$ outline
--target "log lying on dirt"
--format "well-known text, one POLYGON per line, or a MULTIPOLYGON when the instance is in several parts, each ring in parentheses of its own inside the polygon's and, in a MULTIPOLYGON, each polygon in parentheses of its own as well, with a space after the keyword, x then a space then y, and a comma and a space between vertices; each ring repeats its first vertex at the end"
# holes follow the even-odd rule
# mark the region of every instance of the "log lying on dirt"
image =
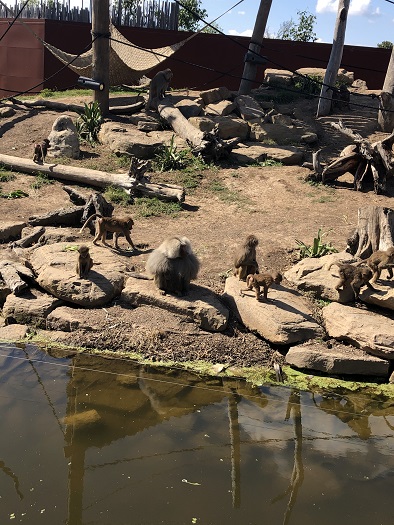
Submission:
POLYGON ((358 213, 358 224, 356 229, 352 236, 348 239, 348 246, 347 251, 356 257, 363 259, 368 258, 375 250, 385 250, 394 245, 394 209, 382 207, 370 206, 368 207, 359 208, 358 213))
POLYGON ((29 159, 0 154, 0 163, 15 170, 27 173, 43 173, 55 179, 69 182, 80 183, 95 187, 104 188, 111 186, 122 188, 130 193, 132 191, 138 191, 146 195, 169 201, 174 201, 183 202, 185 197, 185 191, 183 187, 177 185, 142 182, 137 181, 128 174, 110 173, 102 171, 89 169, 66 165, 46 163, 38 164, 29 159))
POLYGON ((227 156, 238 141, 233 139, 228 141, 219 138, 217 134, 213 133, 202 132, 191 124, 173 104, 170 97, 166 97, 158 102, 158 111, 161 117, 168 123, 178 136, 186 140, 194 154, 200 154, 206 160, 211 161, 215 161, 227 156))
POLYGON ((394 172, 394 162, 392 148, 394 141, 394 132, 383 140, 371 144, 368 140, 363 138, 358 134, 353 132, 350 128, 346 128, 340 120, 339 124, 331 123, 332 126, 353 139, 355 144, 346 147, 341 153, 339 157, 325 167, 322 172, 322 182, 325 183, 336 179, 340 176, 347 172, 351 173, 354 177, 354 188, 359 191, 365 190, 367 181, 373 180, 374 193, 379 194, 385 192, 386 189, 387 179, 392 177, 394 172))
POLYGON ((19 263, 12 261, 6 260, 0 261, 0 274, 2 279, 6 284, 9 289, 15 294, 19 293, 28 287, 28 284, 19 276, 21 275, 26 278, 34 279, 33 272, 19 263))

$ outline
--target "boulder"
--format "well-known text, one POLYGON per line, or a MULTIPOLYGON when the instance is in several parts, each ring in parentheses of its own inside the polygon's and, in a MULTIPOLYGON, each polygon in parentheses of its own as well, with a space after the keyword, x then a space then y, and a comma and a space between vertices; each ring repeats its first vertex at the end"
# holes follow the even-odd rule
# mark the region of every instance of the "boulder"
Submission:
POLYGON ((208 90, 200 92, 200 96, 206 106, 207 105, 223 100, 231 99, 231 93, 226 86, 215 88, 208 90))
POLYGON ((71 246, 63 243, 41 246, 33 252, 30 261, 36 275, 36 281, 42 288, 51 294, 67 302, 87 307, 93 307, 106 304, 120 294, 124 284, 127 267, 127 259, 123 258, 105 247, 88 244, 94 264, 86 278, 81 279, 76 276, 76 265, 78 253, 75 251, 76 245, 71 246))
POLYGON ((235 103, 237 107, 238 111, 240 115, 244 120, 248 121, 259 118, 262 119, 264 118, 264 111, 258 102, 254 98, 249 95, 240 95, 235 98, 235 103))
POLYGON ((56 308, 48 315, 46 323, 46 329, 65 332, 72 332, 81 329, 88 331, 97 330, 100 328, 99 324, 95 324, 97 318, 93 315, 88 323, 84 321, 80 314, 80 310, 78 309, 67 306, 61 306, 56 308))
POLYGON ((294 73, 287 70, 282 70, 266 68, 264 75, 264 83, 274 87, 286 87, 291 85, 293 81, 294 73))
POLYGON ((8 341, 15 342, 26 338, 29 333, 30 329, 29 327, 23 324, 11 324, 7 326, 0 327, 0 341, 8 341))
POLYGON ((374 291, 367 287, 362 290, 359 296, 360 300, 368 304, 376 305, 376 306, 390 310, 394 310, 394 289, 393 285, 382 285, 380 279, 377 283, 373 283, 374 291))
POLYGON ((279 113, 271 115, 271 119, 273 124, 278 124, 287 127, 292 127, 293 125, 292 118, 288 115, 286 115, 279 113))
POLYGON ((336 303, 333 303, 323 308, 322 312, 327 332, 329 336, 342 341, 346 341, 374 355, 388 359, 394 359, 394 320, 383 315, 358 308, 343 305, 336 303))
POLYGON ((0 221, 0 243, 4 243, 13 240, 21 238, 21 233, 23 229, 26 225, 26 223, 21 221, 16 222, 4 221, 0 221))
POLYGON ((257 301, 253 291, 244 292, 244 296, 240 296, 240 290, 245 288, 245 283, 232 276, 226 279, 223 297, 239 320, 248 328, 257 333, 272 343, 285 345, 304 341, 322 334, 322 330, 313 317, 307 301, 297 292, 287 289, 280 285, 273 285, 270 289, 268 295, 269 302, 257 301))
POLYGON ((344 303, 350 302, 354 300, 354 295, 350 286, 338 291, 334 288, 338 283, 339 277, 338 270, 338 266, 334 264, 328 271, 329 266, 337 261, 340 262, 352 263, 357 260, 350 254, 346 252, 341 252, 328 255, 318 258, 304 258, 291 268, 284 273, 284 277, 295 286, 299 290, 305 292, 313 292, 317 298, 344 303))
POLYGON ((222 101, 207 105, 204 109, 204 114, 210 116, 225 116, 229 115, 235 111, 236 107, 235 103, 227 100, 222 101))
MULTIPOLYGON (((306 130, 304 127, 298 127, 281 124, 279 121, 275 123, 265 123, 260 124, 260 129, 259 131, 261 138, 254 139, 264 141, 268 139, 272 140, 279 146, 286 146, 292 143, 302 143, 302 136, 305 134, 306 130)), ((274 120, 275 114, 273 114, 271 118, 274 120)), ((282 117, 291 118, 286 116, 282 115, 282 117)))
POLYGON ((347 375, 357 375, 387 377, 389 372, 389 361, 370 355, 363 350, 341 344, 326 344, 314 341, 302 344, 295 347, 291 347, 286 355, 286 362, 290 365, 299 369, 314 370, 324 372, 328 374, 347 375))
POLYGON ((202 286, 191 285, 188 296, 178 297, 170 294, 162 295, 155 285, 153 281, 133 278, 129 277, 123 290, 120 298, 127 303, 134 306, 145 305, 150 305, 165 309, 175 313, 183 315, 192 319, 204 330, 215 332, 220 332, 226 329, 229 315, 227 308, 223 305, 212 291, 202 286))
POLYGON ((16 323, 26 325, 32 325, 38 327, 45 328, 46 318, 53 309, 62 304, 60 300, 32 288, 31 290, 24 290, 20 295, 16 296, 13 294, 8 295, 3 307, 3 316, 8 324, 16 323))
POLYGON ((0 107, 0 118, 8 118, 14 116, 16 113, 16 111, 11 107, 0 107))
POLYGON ((137 129, 142 132, 149 132, 161 130, 162 126, 159 122, 142 121, 139 121, 137 124, 137 129))
POLYGON ((238 137, 242 140, 246 139, 249 134, 249 127, 247 123, 242 119, 228 116, 226 117, 214 117, 213 120, 217 126, 218 132, 219 137, 223 139, 235 138, 238 137))
MULTIPOLYGON (((326 70, 323 68, 313 68, 308 67, 295 70, 300 75, 306 76, 319 77, 321 82, 323 82, 325 75, 326 70)), ((349 86, 354 82, 354 72, 349 72, 343 68, 339 68, 337 75, 337 79, 340 83, 345 84, 349 86)))
POLYGON ((78 133, 74 123, 71 117, 66 115, 61 115, 55 120, 48 138, 50 142, 50 147, 46 156, 55 158, 60 157, 64 157, 78 159, 80 155, 80 149, 78 133))
POLYGON ((200 115, 202 111, 202 105, 201 101, 198 101, 194 99, 188 99, 186 98, 176 103, 175 106, 181 112, 184 117, 188 119, 192 117, 196 117, 200 115))
POLYGON ((243 147, 239 147, 233 150, 230 155, 235 161, 241 164, 245 164, 262 161, 268 158, 281 162, 286 165, 297 165, 302 163, 304 153, 297 148, 290 146, 277 147, 257 144, 252 142, 244 142, 243 147))
POLYGON ((213 130, 215 126, 215 123, 213 119, 208 117, 196 116, 198 117, 193 117, 189 118, 189 123, 190 123, 198 129, 203 132, 209 132, 213 130))

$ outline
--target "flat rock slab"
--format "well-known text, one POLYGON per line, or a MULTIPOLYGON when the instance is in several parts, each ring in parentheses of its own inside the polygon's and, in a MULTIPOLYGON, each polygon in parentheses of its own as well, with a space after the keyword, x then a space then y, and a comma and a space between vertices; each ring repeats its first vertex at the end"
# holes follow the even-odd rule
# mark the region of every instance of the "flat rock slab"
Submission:
POLYGON ((244 292, 244 297, 240 296, 240 290, 245 288, 245 282, 240 281, 235 277, 228 277, 226 281, 223 297, 237 316, 246 327, 258 333, 267 340, 275 344, 288 344, 301 342, 313 338, 322 334, 322 329, 314 319, 306 300, 297 292, 285 288, 279 285, 274 285, 269 289, 268 296, 269 302, 257 301, 253 291, 244 292))
MULTIPOLYGON (((375 305, 385 309, 394 310, 394 288, 393 284, 382 284, 381 278, 377 283, 373 283, 373 287, 375 288, 375 291, 368 288, 363 289, 359 296, 360 300, 366 303, 375 305)), ((388 280, 382 282, 390 283, 390 281, 388 280)))
POLYGON ((13 342, 21 340, 25 338, 28 334, 30 330, 28 326, 20 324, 11 324, 7 326, 0 327, 0 341, 9 341, 13 342))
POLYGON ((54 309, 47 317, 46 324, 46 328, 50 330, 66 332, 70 332, 82 329, 86 331, 98 330, 101 326, 100 321, 97 315, 91 315, 91 321, 87 322, 81 314, 81 309, 78 309, 66 306, 61 306, 54 309))
POLYGON ((354 301, 354 295, 350 286, 345 289, 337 291, 335 288, 339 281, 338 266, 334 264, 330 269, 328 269, 333 262, 340 261, 350 263, 357 261, 353 256, 345 252, 341 252, 328 255, 318 258, 307 258, 303 259, 284 273, 284 277, 301 291, 314 292, 315 296, 322 299, 344 303, 354 301))
POLYGON ((0 242, 10 242, 8 241, 19 239, 22 231, 26 224, 25 222, 16 222, 0 221, 0 242))
POLYGON ((332 303, 322 309, 322 313, 327 331, 330 336, 338 340, 347 341, 356 346, 365 350, 374 355, 388 359, 394 359, 394 321, 388 317, 373 312, 336 303, 332 303))
POLYGON ((226 329, 229 313, 227 309, 212 291, 207 288, 195 285, 191 285, 188 296, 178 297, 170 294, 162 295, 152 280, 145 280, 129 277, 121 294, 121 299, 134 306, 147 305, 151 305, 171 311, 178 314, 184 315, 192 319, 204 330, 215 332, 220 332, 226 329))
POLYGON ((291 348, 286 355, 286 362, 292 366, 301 369, 314 370, 324 372, 328 374, 373 376, 388 377, 390 362, 371 355, 360 349, 339 344, 331 347, 331 348, 324 344, 316 342, 308 342, 291 348))
POLYGON ((261 161, 269 158, 281 162, 286 165, 298 165, 302 163, 304 154, 303 151, 292 146, 285 146, 279 147, 258 145, 252 142, 253 143, 246 143, 245 147, 240 147, 231 151, 231 157, 241 164, 246 164, 252 162, 261 161))
POLYGON ((44 328, 46 324, 46 319, 51 311, 62 304, 62 301, 42 292, 33 289, 24 291, 18 296, 11 294, 7 296, 2 312, 4 318, 8 324, 16 323, 26 325, 32 325, 37 327, 44 328))
POLYGON ((76 274, 76 267, 78 252, 66 250, 67 248, 76 247, 86 243, 71 244, 59 243, 51 245, 45 245, 36 249, 30 258, 30 262, 37 276, 36 280, 39 285, 50 294, 67 302, 87 307, 92 307, 106 304, 121 293, 125 280, 125 273, 128 268, 128 259, 120 256, 108 248, 87 243, 90 249, 90 253, 95 263, 86 278, 80 279, 76 274))

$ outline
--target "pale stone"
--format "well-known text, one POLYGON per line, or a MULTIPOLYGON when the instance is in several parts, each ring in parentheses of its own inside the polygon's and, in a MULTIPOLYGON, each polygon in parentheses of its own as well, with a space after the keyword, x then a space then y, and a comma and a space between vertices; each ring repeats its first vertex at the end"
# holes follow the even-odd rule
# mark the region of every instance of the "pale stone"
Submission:
POLYGON ((200 96, 206 106, 207 105, 223 100, 231 99, 231 93, 228 88, 223 86, 224 87, 214 88, 209 90, 201 91, 200 96))
POLYGON ((50 148, 48 149, 47 156, 55 158, 58 157, 64 157, 78 159, 80 155, 80 150, 78 134, 74 123, 71 117, 66 115, 61 115, 55 120, 48 138, 50 142, 50 148))
POLYGON ((62 304, 60 300, 34 289, 29 290, 24 290, 20 295, 16 296, 13 294, 8 295, 3 308, 3 315, 7 323, 10 324, 14 323, 31 325, 39 327, 45 327, 46 318, 53 309, 62 304))
POLYGON ((64 424, 72 426, 74 430, 79 430, 102 423, 102 419, 98 412, 94 409, 83 412, 77 413, 66 416, 62 420, 64 424))
POLYGON ((297 165, 302 163, 304 152, 292 146, 277 146, 279 147, 256 144, 252 142, 253 143, 244 143, 245 147, 241 147, 233 150, 230 155, 234 159, 241 164, 265 160, 267 158, 273 159, 286 165, 297 165))
POLYGON ((160 130, 162 126, 159 122, 139 121, 137 124, 137 129, 142 132, 147 132, 156 131, 160 130))
POLYGON ((243 120, 239 118, 225 117, 214 117, 214 121, 217 126, 218 132, 219 137, 223 139, 235 138, 238 137, 242 140, 246 139, 249 134, 249 127, 247 123, 243 120))
POLYGON ((44 289, 56 297, 81 306, 99 306, 107 303, 120 294, 123 286, 127 269, 127 259, 118 255, 107 248, 88 244, 94 263, 86 278, 79 279, 76 274, 76 266, 78 254, 75 250, 67 250, 67 244, 60 243, 52 245, 47 245, 37 248, 33 253, 30 261, 37 277, 36 281, 44 289))
POLYGON ((4 221, 0 221, 0 242, 7 242, 21 238, 21 233, 23 229, 26 225, 26 223, 21 221, 14 222, 4 221))
POLYGON ((232 276, 226 279, 225 288, 223 298, 230 306, 234 313, 247 328, 256 332, 270 342, 276 344, 290 344, 307 340, 322 334, 322 329, 312 316, 311 310, 305 299, 299 294, 280 285, 274 285, 269 289, 268 296, 269 302, 257 301, 253 291, 244 292, 244 296, 240 296, 240 290, 245 288, 245 283, 232 276))
POLYGON ((288 127, 292 127, 293 123, 291 117, 288 115, 286 115, 278 113, 279 114, 273 114, 271 118, 273 124, 277 124, 288 127))
POLYGON ((313 341, 295 347, 291 347, 286 356, 286 362, 290 365, 300 369, 305 369, 321 371, 328 374, 349 375, 357 375, 378 376, 387 377, 390 365, 389 361, 370 355, 363 350, 341 344, 329 345, 313 341))
POLYGON ((266 68, 264 74, 264 83, 273 86, 282 86, 286 87, 291 85, 293 81, 295 74, 287 70, 282 70, 266 68))
MULTIPOLYGON (((377 283, 373 283, 374 291, 369 288, 364 288, 361 292, 359 296, 360 300, 368 304, 372 304, 389 310, 394 310, 394 288, 392 284, 382 285, 380 279, 377 283)), ((387 281, 388 284, 391 281, 387 281)))
POLYGON ((343 341, 347 341, 356 346, 363 349, 376 356, 394 360, 394 320, 379 314, 358 308, 343 305, 336 303, 332 303, 322 309, 322 314, 324 319, 327 332, 329 336, 343 341))
POLYGON ((259 104, 254 98, 249 95, 240 95, 235 98, 235 103, 238 109, 240 115, 245 121, 253 120, 257 118, 264 118, 264 111, 259 104))
POLYGON ((205 132, 209 132, 213 130, 215 126, 215 123, 213 119, 208 117, 196 116, 198 117, 190 117, 188 121, 194 126, 201 131, 205 132))
POLYGON ((229 115, 235 111, 236 107, 235 103, 227 100, 223 100, 209 105, 204 108, 205 115, 214 116, 225 116, 229 115))
POLYGON ((229 313, 213 292, 207 288, 191 284, 189 294, 182 297, 178 297, 170 294, 162 295, 155 285, 153 281, 138 279, 129 276, 121 295, 121 299, 134 306, 145 305, 151 305, 171 311, 175 313, 187 316, 197 323, 202 329, 215 332, 219 332, 225 330, 228 320, 229 313))
POLYGON ((93 315, 87 324, 82 317, 82 320, 78 309, 73 308, 66 306, 60 306, 52 311, 47 317, 46 326, 47 330, 52 330, 66 332, 72 332, 81 329, 88 331, 97 330, 100 328, 99 324, 95 324, 96 316, 93 315))
POLYGON ((23 324, 11 324, 0 328, 0 341, 10 341, 15 342, 24 339, 29 334, 30 328, 23 324))
POLYGON ((188 119, 192 117, 196 117, 200 115, 202 111, 202 103, 195 100, 189 99, 183 99, 175 104, 175 107, 181 112, 184 117, 188 119))

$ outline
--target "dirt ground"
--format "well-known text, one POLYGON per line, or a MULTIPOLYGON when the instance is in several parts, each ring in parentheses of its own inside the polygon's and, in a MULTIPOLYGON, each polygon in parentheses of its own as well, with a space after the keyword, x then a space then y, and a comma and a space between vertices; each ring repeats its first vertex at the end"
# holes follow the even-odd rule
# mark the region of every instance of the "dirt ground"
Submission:
MULTIPOLYGON (((201 270, 197 282, 210 287, 219 293, 223 291, 225 273, 230 270, 235 246, 251 232, 259 238, 258 259, 261 266, 270 270, 284 271, 297 260, 298 254, 295 239, 311 244, 320 227, 325 234, 324 239, 340 250, 345 249, 348 236, 356 226, 358 208, 365 206, 392 206, 394 184, 390 184, 387 195, 375 195, 372 190, 364 193, 353 191, 352 185, 353 176, 347 174, 330 186, 312 185, 303 180, 310 170, 297 166, 241 167, 227 163, 223 166, 199 171, 199 186, 187 192, 182 211, 176 215, 164 215, 157 217, 135 217, 135 225, 132 232, 133 241, 138 245, 148 244, 151 249, 157 247, 165 237, 175 234, 185 235, 189 238, 201 262, 201 270)), ((0 199, 0 212, 3 220, 28 221, 29 217, 71 205, 61 181, 33 190, 34 176, 16 173, 15 180, 0 183, 0 189, 4 193, 19 189, 25 191, 30 196, 19 199, 0 199)), ((16 116, 0 120, 0 153, 24 157, 32 157, 32 143, 48 136, 54 121, 59 114, 52 111, 25 110, 17 112, 16 116)), ((260 361, 271 362, 274 351, 261 341, 234 324, 228 333, 205 338, 207 345, 201 345, 202 336, 197 338, 201 348, 212 346, 213 354, 201 349, 202 358, 222 361, 214 352, 215 343, 219 348, 228 347, 227 358, 235 364, 252 364, 255 360, 257 346, 260 361), (240 346, 240 338, 251 350, 247 358, 240 346), (232 360, 231 356, 238 352, 240 357, 232 360)), ((336 121, 341 116, 347 126, 353 127, 364 136, 374 140, 382 136, 377 130, 376 111, 359 107, 341 115, 335 115, 314 123, 320 139, 319 147, 323 147, 323 162, 333 159, 350 140, 331 131, 328 121, 336 121)), ((74 165, 114 172, 128 171, 107 148, 101 145, 93 147, 82 144, 81 159, 67 162, 74 165)), ((179 173, 151 173, 152 182, 165 181, 179 183, 179 173)), ((132 257, 135 270, 144 270, 147 254, 143 252, 132 257)), ((311 120, 316 109, 315 101, 306 101, 303 110, 311 120)), ((179 357, 167 340, 160 345, 163 352, 169 350, 171 357, 179 357)), ((305 147, 305 160, 311 161, 313 148, 305 147)), ((93 189, 80 186, 80 192, 88 195, 93 189)), ((184 345, 181 361, 190 357, 184 345)), ((102 345, 106 344, 109 334, 102 333, 102 345)), ((82 97, 71 99, 76 104, 87 100, 82 97)), ((150 323, 154 323, 154 315, 149 314, 150 323)), ((125 210, 116 207, 115 213, 125 210)), ((140 314, 136 322, 142 322, 140 314)), ((95 334, 95 342, 101 342, 95 334)), ((76 114, 68 113, 74 118, 76 114)))

